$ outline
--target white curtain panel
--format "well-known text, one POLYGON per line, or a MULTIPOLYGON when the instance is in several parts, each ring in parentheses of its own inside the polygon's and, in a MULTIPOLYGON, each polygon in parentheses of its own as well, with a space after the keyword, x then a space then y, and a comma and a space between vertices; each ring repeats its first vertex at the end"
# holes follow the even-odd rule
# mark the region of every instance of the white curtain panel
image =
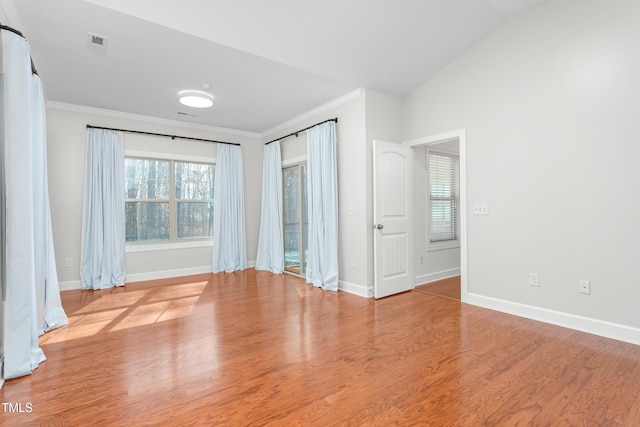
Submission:
POLYGON ((32 117, 33 85, 29 47, 25 39, 8 31, 2 31, 2 108, 2 126, 5 196, 1 206, 5 211, 5 265, 3 289, 2 332, 3 380, 29 374, 46 358, 38 344, 37 309, 36 305, 35 248, 45 242, 35 241, 34 224, 34 169, 32 153, 33 129, 32 117))
POLYGON ((263 163, 262 204, 260 230, 256 264, 256 270, 263 270, 270 271, 275 274, 281 274, 284 270, 283 214, 283 184, 281 154, 280 142, 276 141, 264 146, 263 163))
POLYGON ((81 254, 81 279, 82 289, 103 289, 125 285, 125 219, 124 202, 125 196, 123 132, 88 127, 86 138, 85 173, 82 225, 81 254))
POLYGON ((214 195, 213 242, 212 271, 216 273, 224 271, 229 272, 246 269, 247 262, 246 256, 244 197, 243 170, 243 158, 241 146, 226 144, 218 144, 217 151, 215 174, 214 195))
POLYGON ((336 137, 336 123, 332 121, 313 127, 307 131, 307 162, 308 196, 308 247, 306 281, 321 289, 338 291, 338 195, 337 172, 336 137))
POLYGON ((32 120, 33 144, 32 148, 33 162, 34 194, 34 240, 39 243, 35 245, 35 275, 38 329, 39 334, 67 324, 68 320, 62 307, 55 258, 48 189, 46 127, 44 96, 42 83, 38 75, 32 74, 33 85, 32 120))

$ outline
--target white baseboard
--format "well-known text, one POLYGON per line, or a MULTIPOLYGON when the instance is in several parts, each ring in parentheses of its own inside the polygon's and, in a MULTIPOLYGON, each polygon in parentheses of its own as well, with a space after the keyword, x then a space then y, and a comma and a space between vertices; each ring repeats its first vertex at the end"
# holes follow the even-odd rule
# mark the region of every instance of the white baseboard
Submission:
MULTIPOLYGON (((194 275, 212 273, 211 265, 203 266, 179 269, 158 271, 141 273, 127 274, 125 282, 127 283, 143 281, 156 280, 194 275)), ((59 282, 60 291, 75 290, 81 289, 81 280, 77 280, 73 281, 59 282)), ((247 261, 247 268, 255 268, 255 260, 247 261)))
POLYGON ((75 281, 71 281, 59 282, 59 287, 60 291, 76 290, 81 289, 81 281, 79 280, 73 280, 75 281))
POLYGON ((212 273, 211 265, 206 266, 178 269, 130 274, 126 274, 126 283, 155 280, 179 277, 194 275, 212 273))
POLYGON ((467 303, 478 306, 534 320, 617 340, 637 345, 640 345, 640 329, 590 318, 580 316, 537 307, 475 294, 467 293, 467 303))
POLYGON ((373 289, 365 286, 359 285, 344 281, 339 281, 339 290, 362 297, 366 298, 373 297, 373 289))
POLYGON ((418 276, 414 278, 414 286, 425 284, 444 279, 451 277, 457 276, 461 274, 460 266, 456 268, 450 269, 418 276))

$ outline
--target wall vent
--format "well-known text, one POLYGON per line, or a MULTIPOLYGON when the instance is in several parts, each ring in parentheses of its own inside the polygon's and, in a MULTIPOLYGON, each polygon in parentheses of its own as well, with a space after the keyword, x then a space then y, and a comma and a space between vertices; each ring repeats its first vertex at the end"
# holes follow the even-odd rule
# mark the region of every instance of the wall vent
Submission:
POLYGON ((106 54, 106 51, 108 42, 108 38, 95 34, 87 33, 88 38, 87 39, 88 43, 87 44, 88 51, 89 50, 96 53, 106 54))

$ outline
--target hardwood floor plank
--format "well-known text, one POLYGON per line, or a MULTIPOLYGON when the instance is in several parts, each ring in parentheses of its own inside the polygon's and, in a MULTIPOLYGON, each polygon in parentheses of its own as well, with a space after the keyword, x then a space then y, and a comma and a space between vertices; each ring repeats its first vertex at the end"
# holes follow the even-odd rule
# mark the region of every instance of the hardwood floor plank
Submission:
POLYGON ((459 301, 461 300, 461 278, 460 275, 417 286, 413 289, 419 292, 423 292, 459 301))
POLYGON ((48 359, 30 376, 7 381, 0 393, 1 402, 32 403, 31 413, 0 413, 1 426, 99 425, 103 426, 194 425, 371 425, 495 426, 516 425, 640 425, 640 352, 636 346, 488 310, 425 293, 409 292, 377 301, 311 287, 296 277, 249 270, 229 274, 203 275, 160 281, 129 284, 124 288, 101 291, 66 291, 61 296, 71 324, 41 337, 41 345, 48 359))

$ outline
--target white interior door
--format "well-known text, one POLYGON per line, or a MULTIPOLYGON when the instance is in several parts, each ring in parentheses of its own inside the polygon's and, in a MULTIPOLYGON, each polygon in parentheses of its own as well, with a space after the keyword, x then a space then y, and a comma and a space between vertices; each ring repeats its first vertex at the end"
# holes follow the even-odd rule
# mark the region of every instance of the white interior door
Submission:
POLYGON ((379 298, 413 289, 413 267, 412 262, 413 247, 411 235, 412 221, 412 211, 413 153, 412 148, 392 143, 374 140, 373 144, 374 206, 374 260, 375 264, 374 293, 375 298, 379 298))

